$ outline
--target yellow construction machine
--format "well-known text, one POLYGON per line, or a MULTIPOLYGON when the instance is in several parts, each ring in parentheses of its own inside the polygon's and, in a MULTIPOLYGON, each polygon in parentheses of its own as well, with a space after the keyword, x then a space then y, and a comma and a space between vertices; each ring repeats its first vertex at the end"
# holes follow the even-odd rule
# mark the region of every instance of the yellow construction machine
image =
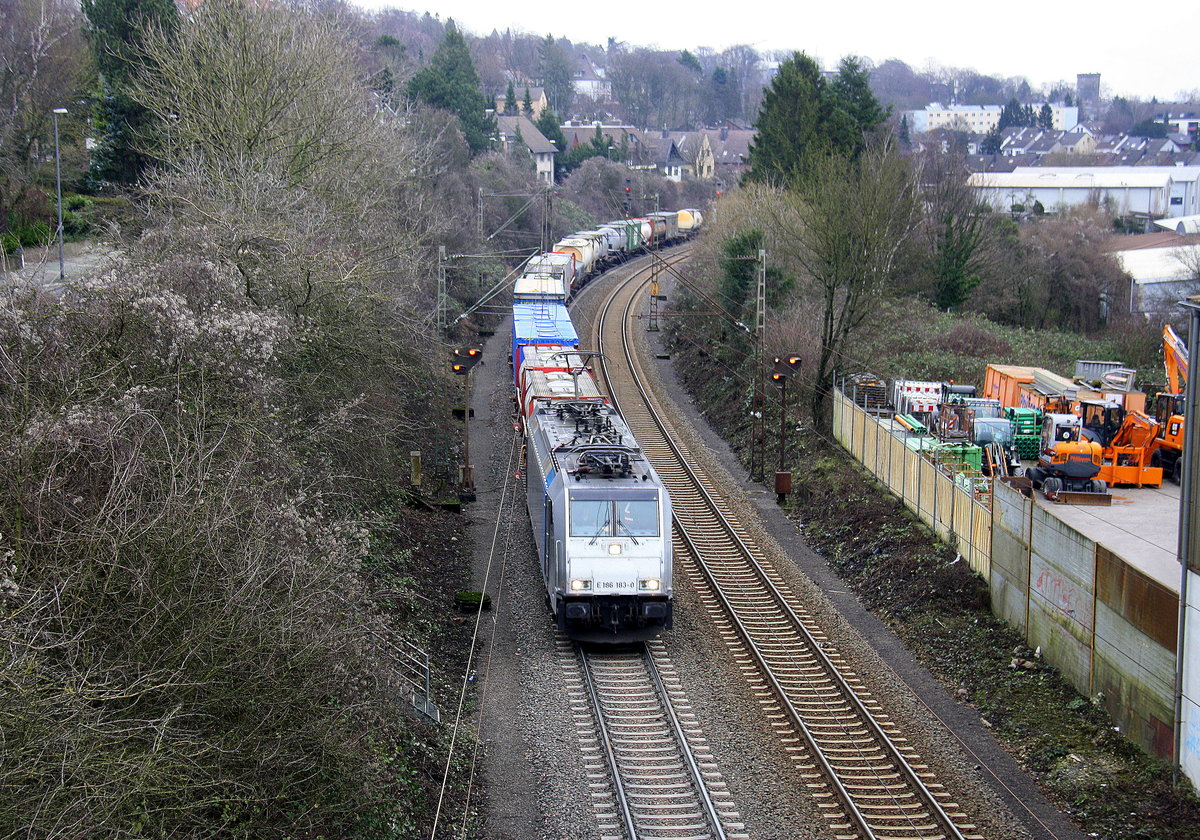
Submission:
POLYGON ((1176 483, 1180 483, 1183 463, 1181 458, 1184 439, 1184 390, 1188 376, 1188 349, 1169 324, 1163 327, 1164 362, 1169 391, 1158 393, 1155 398, 1155 412, 1158 425, 1155 447, 1151 457, 1151 465, 1159 468, 1176 483))
POLYGON ((1103 448, 1100 443, 1081 436, 1081 418, 1074 414, 1046 414, 1043 420, 1042 442, 1037 465, 1027 469, 1025 475, 1035 487, 1040 487, 1047 498, 1055 502, 1081 504, 1110 504, 1111 498, 1107 491, 1107 484, 1099 475, 1104 465, 1103 448))

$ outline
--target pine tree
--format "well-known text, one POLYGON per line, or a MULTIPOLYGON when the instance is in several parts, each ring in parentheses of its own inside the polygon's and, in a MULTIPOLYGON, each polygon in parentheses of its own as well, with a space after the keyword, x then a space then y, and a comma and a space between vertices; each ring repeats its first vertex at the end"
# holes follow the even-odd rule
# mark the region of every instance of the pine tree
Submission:
POLYGON ((750 170, 748 177, 754 180, 787 183, 810 172, 815 161, 830 154, 855 154, 863 142, 858 124, 836 96, 830 92, 816 63, 804 53, 796 53, 781 65, 765 94, 756 124, 757 135, 750 149, 750 170))
POLYGON ((532 117, 533 112, 533 108, 529 86, 526 86, 524 92, 524 98, 522 104, 522 114, 528 117, 532 117))
POLYGON ((480 89, 480 84, 465 40, 452 21, 448 20, 444 37, 428 66, 413 76, 409 83, 409 95, 430 105, 457 114, 464 134, 472 153, 478 153, 489 148, 494 130, 494 121, 487 113, 489 102, 480 89))
POLYGON ((1024 125, 1023 118, 1023 110, 1016 98, 1013 98, 1002 108, 998 123, 999 130, 1002 131, 1009 127, 1018 127, 1024 125))
POLYGON ((554 159, 556 178, 564 166, 563 160, 566 153, 566 141, 560 126, 558 116, 548 107, 541 112, 535 123, 539 131, 549 140, 554 143, 559 152, 554 159))
POLYGON ((1000 153, 1003 140, 1001 134, 999 123, 996 123, 986 134, 979 147, 981 154, 990 155, 994 155, 1000 153))
POLYGON ((142 48, 144 33, 152 26, 170 33, 176 32, 180 16, 172 0, 83 0, 82 7, 88 22, 87 30, 101 84, 96 121, 104 134, 92 158, 92 175, 98 178, 128 184, 135 182, 151 163, 143 148, 152 128, 152 121, 148 111, 132 99, 129 93, 137 67, 143 59, 142 48))
POLYGON ((854 120, 860 132, 871 132, 880 126, 890 115, 890 110, 882 107, 870 89, 869 73, 855 56, 847 56, 840 62, 838 74, 830 86, 831 91, 837 102, 854 120))
POLYGON ((1043 129, 1050 130, 1054 129, 1053 120, 1053 111, 1049 103, 1045 103, 1040 110, 1038 118, 1038 126, 1043 129))
POLYGON ((508 83, 504 103, 504 114, 511 115, 517 113, 517 103, 513 84, 511 80, 508 83))

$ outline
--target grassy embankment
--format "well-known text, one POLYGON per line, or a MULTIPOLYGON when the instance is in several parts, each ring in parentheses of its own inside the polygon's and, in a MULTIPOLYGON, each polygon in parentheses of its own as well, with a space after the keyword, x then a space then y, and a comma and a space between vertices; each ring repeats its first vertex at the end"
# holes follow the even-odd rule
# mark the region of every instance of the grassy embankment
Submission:
MULTIPOLYGON (((999 740, 1039 781, 1042 787, 1085 831, 1110 840, 1194 838, 1200 821, 1200 800, 1189 790, 1172 788, 1170 768, 1149 756, 1118 734, 1104 712, 1026 648, 1020 635, 990 613, 986 583, 973 573, 838 446, 809 426, 802 429, 790 449, 796 492, 790 514, 804 524, 808 541, 871 609, 895 631, 948 690, 977 709, 999 740), (1011 667, 1014 658, 1030 662, 1032 667, 1011 667)), ((1075 359, 1124 359, 1153 379, 1154 336, 1140 331, 1097 341, 1071 334, 1001 328, 982 319, 962 318, 899 304, 885 307, 844 367, 849 371, 864 369, 863 359, 877 375, 981 383, 986 363, 1030 364, 1070 375, 1075 359)), ((740 454, 746 453, 750 426, 744 385, 735 374, 737 362, 717 351, 694 352, 703 345, 676 324, 677 365, 691 395, 740 454)))

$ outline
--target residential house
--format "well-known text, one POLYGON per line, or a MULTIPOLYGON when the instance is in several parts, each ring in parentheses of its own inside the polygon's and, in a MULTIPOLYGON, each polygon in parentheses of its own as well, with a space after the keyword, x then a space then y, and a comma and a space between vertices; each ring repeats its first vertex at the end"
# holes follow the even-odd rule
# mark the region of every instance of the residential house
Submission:
POLYGON ((607 79, 605 69, 598 66, 584 53, 578 59, 573 76, 573 86, 575 94, 585 96, 599 102, 607 102, 611 97, 611 85, 607 79))
POLYGON ((554 143, 544 136, 528 118, 523 116, 498 116, 496 119, 498 140, 503 151, 507 153, 522 149, 527 150, 534 160, 539 181, 549 184, 554 182, 554 155, 558 151, 554 143))
POLYGON ((754 130, 723 127, 696 131, 667 131, 647 133, 647 143, 654 146, 664 162, 669 152, 668 143, 674 143, 677 153, 684 159, 683 174, 703 180, 736 181, 748 166, 749 148, 755 134, 754 130))
POLYGON ((1156 115, 1155 120, 1167 124, 1171 132, 1188 136, 1193 143, 1200 139, 1200 106, 1189 104, 1179 105, 1169 105, 1166 110, 1156 115))
POLYGON ((1088 131, 1063 131, 1049 130, 1033 127, 1010 127, 1001 132, 1001 145, 1000 154, 1006 156, 1032 158, 1055 154, 1090 154, 1096 151, 1097 139, 1088 131))
MULTIPOLYGON (((518 115, 524 103, 526 91, 528 89, 532 112, 531 119, 536 121, 540 116, 543 110, 548 107, 548 101, 543 87, 514 83, 514 91, 516 99, 518 113, 509 116, 518 115)), ((496 115, 501 115, 505 113, 505 105, 507 90, 498 93, 494 98, 496 115)))
POLYGON ((600 123, 573 120, 561 126, 568 151, 594 139, 598 124, 602 136, 608 140, 613 149, 626 149, 624 162, 629 165, 653 165, 653 151, 647 149, 643 132, 634 126, 622 124, 605 125, 600 123))

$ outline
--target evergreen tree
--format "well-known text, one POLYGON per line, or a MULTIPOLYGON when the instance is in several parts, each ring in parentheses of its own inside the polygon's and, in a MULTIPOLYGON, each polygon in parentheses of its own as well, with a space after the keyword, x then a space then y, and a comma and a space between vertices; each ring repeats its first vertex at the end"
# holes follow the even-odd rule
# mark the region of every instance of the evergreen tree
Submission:
POLYGON ((132 99, 130 92, 138 66, 143 60, 142 46, 145 33, 152 26, 171 34, 177 30, 180 17, 172 0, 83 0, 82 8, 87 18, 87 31, 100 81, 96 121, 103 135, 92 157, 92 173, 94 177, 130 185, 137 180, 151 162, 144 149, 152 127, 152 121, 148 111, 132 99))
POLYGON ((473 154, 488 149, 495 129, 495 122, 487 113, 489 102, 480 89, 480 84, 465 40, 452 21, 448 20, 444 37, 428 66, 413 76, 409 83, 409 95, 430 105, 456 114, 460 121, 463 133, 473 154))
POLYGON ((556 178, 565 167, 566 147, 565 137, 561 129, 558 117, 553 110, 548 107, 541 112, 535 123, 539 131, 549 140, 554 143, 559 153, 554 157, 555 173, 556 178))
POLYGON ((504 114, 509 115, 517 114, 517 102, 513 84, 511 80, 508 83, 504 103, 504 114))
POLYGON ((853 154, 861 147, 862 137, 856 121, 829 90, 817 64, 804 53, 796 53, 781 65, 765 93, 756 124, 757 135, 750 149, 750 171, 747 176, 754 180, 787 183, 807 174, 817 160, 830 154, 853 154))
POLYGON ((524 90, 524 97, 521 108, 522 108, 522 114, 527 117, 531 117, 533 113, 533 109, 530 91, 529 87, 527 85, 524 90))
POLYGON ((1000 153, 1003 140, 999 124, 997 122, 986 134, 979 147, 980 153, 987 155, 994 155, 1000 153))
POLYGON ((1019 105, 1015 99, 1011 99, 1009 103, 1002 107, 997 126, 998 130, 1002 132, 1007 128, 1016 125, 1020 118, 1019 105))
POLYGON ((1040 110, 1038 117, 1037 123, 1039 127, 1048 130, 1054 129, 1053 120, 1053 111, 1049 103, 1045 103, 1040 110))
POLYGON ((871 90, 869 82, 869 73, 855 56, 849 56, 842 59, 837 76, 829 87, 838 105, 852 117, 861 133, 871 132, 878 128, 890 115, 890 108, 886 109, 881 106, 871 90))
POLYGON ((602 131, 601 126, 597 123, 594 135, 591 140, 591 144, 597 155, 607 156, 609 152, 611 144, 610 140, 606 137, 602 131))
POLYGON ((695 55, 685 49, 681 53, 678 59, 679 64, 697 74, 702 74, 703 69, 699 61, 695 55))
POLYGON ((902 115, 898 131, 898 137, 901 142, 907 146, 911 145, 911 141, 908 122, 906 115, 902 115))

